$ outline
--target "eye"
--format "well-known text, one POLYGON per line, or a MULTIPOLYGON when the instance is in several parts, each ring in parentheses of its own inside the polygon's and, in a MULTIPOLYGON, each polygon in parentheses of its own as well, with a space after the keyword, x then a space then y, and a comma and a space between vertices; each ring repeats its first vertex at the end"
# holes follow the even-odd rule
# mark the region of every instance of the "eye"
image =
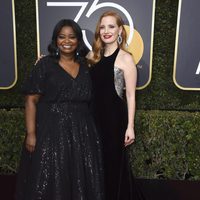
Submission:
POLYGON ((58 39, 64 39, 66 37, 63 35, 58 35, 58 39))
POLYGON ((70 34, 69 39, 76 39, 77 38, 76 35, 71 35, 70 34))
POLYGON ((104 29, 104 26, 100 26, 100 29, 104 29))
POLYGON ((109 25, 109 28, 115 28, 115 26, 113 25, 109 25))
POLYGON ((69 36, 61 34, 59 36, 58 34, 58 39, 73 39, 71 40, 77 39, 76 35, 72 34, 74 35, 67 35, 69 36))

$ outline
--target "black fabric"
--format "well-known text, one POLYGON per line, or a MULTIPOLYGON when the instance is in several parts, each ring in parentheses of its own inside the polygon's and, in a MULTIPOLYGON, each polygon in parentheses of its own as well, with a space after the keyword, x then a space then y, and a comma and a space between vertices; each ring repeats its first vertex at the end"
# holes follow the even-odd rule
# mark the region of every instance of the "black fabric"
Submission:
POLYGON ((91 98, 91 82, 87 66, 80 65, 79 72, 76 78, 71 77, 67 72, 56 63, 48 55, 40 61, 33 69, 23 88, 24 94, 40 94, 41 96, 37 105, 36 126, 36 145, 34 153, 30 153, 23 147, 22 155, 17 179, 16 198, 18 200, 104 200, 104 193, 102 184, 103 172, 101 156, 100 142, 93 119, 89 110, 88 105, 91 98))
POLYGON ((130 166, 129 166, 127 150, 124 146, 125 131, 127 127, 128 117, 126 101, 120 98, 117 94, 114 83, 114 63, 117 55, 120 49, 116 49, 116 51, 112 55, 107 57, 103 57, 98 63, 91 67, 90 72, 92 80, 93 90, 94 95, 93 102, 93 112, 98 129, 100 134, 102 138, 103 148, 103 155, 105 175, 105 188, 106 200, 128 200, 145 199, 137 186, 134 181, 130 166))

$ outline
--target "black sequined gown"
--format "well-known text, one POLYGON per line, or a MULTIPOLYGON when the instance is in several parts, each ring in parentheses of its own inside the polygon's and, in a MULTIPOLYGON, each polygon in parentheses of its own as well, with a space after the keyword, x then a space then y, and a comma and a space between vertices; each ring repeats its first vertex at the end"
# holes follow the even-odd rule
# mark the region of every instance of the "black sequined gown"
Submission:
POLYGON ((70 75, 48 56, 39 61, 38 65, 33 70, 29 78, 26 83, 24 90, 24 94, 42 94, 37 105, 36 126, 36 135, 37 139, 35 151, 31 154, 23 146, 22 156, 17 180, 16 197, 17 200, 103 200, 102 174, 101 153, 99 140, 93 120, 89 111, 88 106, 91 96, 91 82, 88 70, 84 65, 80 65, 79 72, 76 78, 71 77, 70 75))
POLYGON ((136 186, 135 182, 132 175, 127 156, 127 151, 124 145, 125 132, 127 127, 128 117, 126 101, 124 101, 123 97, 123 93, 125 84, 123 71, 115 66, 114 65, 115 60, 120 49, 116 49, 116 51, 111 55, 107 57, 103 57, 98 63, 91 67, 90 71, 94 93, 93 109, 94 116, 96 120, 97 127, 102 138, 103 148, 103 155, 105 175, 105 188, 106 200, 129 200, 144 199, 143 194, 139 190, 138 186, 136 186))

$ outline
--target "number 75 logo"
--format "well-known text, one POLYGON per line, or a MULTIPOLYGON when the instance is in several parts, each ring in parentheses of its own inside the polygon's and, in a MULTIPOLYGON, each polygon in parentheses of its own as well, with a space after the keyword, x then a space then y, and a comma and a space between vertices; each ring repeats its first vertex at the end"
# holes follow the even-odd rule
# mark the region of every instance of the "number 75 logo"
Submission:
POLYGON ((38 49, 38 55, 48 53, 46 48, 49 42, 53 28, 57 22, 61 19, 65 18, 72 19, 76 22, 81 26, 83 35, 83 39, 85 43, 90 50, 92 49, 91 45, 94 35, 94 31, 97 22, 99 18, 102 13, 108 10, 113 10, 119 13, 122 17, 125 23, 124 27, 127 32, 127 49, 132 55, 138 70, 137 89, 143 89, 149 84, 151 79, 152 65, 153 39, 154 20, 155 10, 155 0, 129 0, 122 2, 119 0, 110 0, 107 2, 105 2, 109 0, 68 0, 36 0, 37 30, 37 34, 38 41, 37 45, 38 49))
MULTIPOLYGON (((49 2, 49 0, 46 4, 47 7, 80 7, 80 8, 77 14, 74 19, 75 22, 79 23, 79 19, 83 16, 84 10, 86 12, 85 16, 85 17, 90 18, 93 13, 98 10, 102 8, 113 8, 118 10, 124 14, 128 22, 128 25, 124 25, 127 32, 128 37, 127 39, 128 49, 132 54, 136 63, 136 65, 141 58, 143 53, 144 46, 143 41, 140 35, 134 28, 134 24, 132 18, 127 10, 122 6, 116 3, 111 2, 107 2, 99 3, 99 0, 94 0, 92 4, 87 11, 85 10, 89 7, 88 6, 89 2, 49 2)), ((83 35, 83 39, 85 43, 90 50, 92 49, 91 45, 87 39, 86 30, 82 30, 83 35)))

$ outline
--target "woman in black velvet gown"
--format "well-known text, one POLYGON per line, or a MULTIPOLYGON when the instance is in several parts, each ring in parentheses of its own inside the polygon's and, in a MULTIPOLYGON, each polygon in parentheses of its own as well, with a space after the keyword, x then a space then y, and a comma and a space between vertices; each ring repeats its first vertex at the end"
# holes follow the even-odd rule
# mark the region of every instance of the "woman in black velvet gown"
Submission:
POLYGON ((91 96, 91 82, 89 72, 84 60, 85 53, 85 48, 80 27, 73 20, 61 20, 55 27, 52 38, 52 41, 48 48, 49 52, 48 56, 41 58, 32 71, 31 74, 25 83, 23 91, 26 96, 25 111, 26 125, 27 131, 24 143, 17 181, 16 196, 16 200, 104 200, 104 195, 102 183, 103 173, 101 159, 101 152, 99 140, 95 126, 89 110, 89 104, 91 96))
POLYGON ((105 172, 105 188, 106 200, 125 200, 144 199, 143 195, 139 190, 133 179, 127 157, 126 147, 134 142, 135 137, 134 128, 135 102, 135 95, 137 74, 136 67, 130 54, 125 50, 126 40, 126 34, 121 17, 117 13, 110 11, 106 11, 100 18, 97 24, 92 50, 87 56, 91 65, 90 75, 91 74, 94 96, 94 103, 93 107, 94 111, 94 115, 99 132, 102 136, 104 168, 105 172), (126 89, 126 95, 127 103, 124 99, 123 96, 124 86, 126 89))

